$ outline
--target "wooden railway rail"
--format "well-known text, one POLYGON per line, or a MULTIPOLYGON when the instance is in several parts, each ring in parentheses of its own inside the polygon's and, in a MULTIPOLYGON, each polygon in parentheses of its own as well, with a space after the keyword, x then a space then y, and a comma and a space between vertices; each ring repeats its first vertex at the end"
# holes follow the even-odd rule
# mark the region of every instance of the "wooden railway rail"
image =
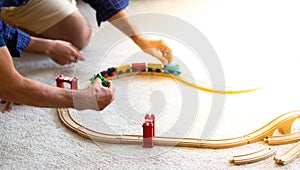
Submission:
POLYGON ((229 162, 234 164, 236 165, 240 165, 245 164, 252 163, 266 159, 276 154, 276 150, 272 148, 268 147, 268 148, 261 149, 261 150, 246 154, 242 155, 238 155, 234 156, 233 157, 229 162))
POLYGON ((296 143, 298 144, 295 144, 286 151, 286 152, 279 156, 275 156, 274 159, 274 161, 278 164, 284 165, 289 163, 296 159, 300 154, 300 143, 296 143))
MULTIPOLYGON (((248 134, 234 138, 220 139, 210 139, 188 138, 153 136, 153 143, 156 145, 179 146, 184 147, 211 148, 226 148, 239 146, 255 142, 262 141, 262 140, 271 144, 280 144, 298 141, 300 138, 298 134, 290 134, 292 125, 296 118, 300 118, 300 111, 292 111, 279 116, 264 126, 248 134), (273 136, 275 130, 277 130, 283 134, 281 137, 273 136)), ((85 127, 74 120, 67 108, 58 108, 59 117, 65 125, 73 131, 86 138, 102 142, 126 144, 143 144, 143 136, 134 134, 109 134, 95 131, 85 127)), ((175 76, 171 74, 167 74, 160 72, 153 72, 143 71, 141 72, 130 72, 111 76, 106 78, 111 80, 128 76, 139 75, 152 75, 168 77, 175 79, 175 80, 193 88, 212 93, 229 94, 235 94, 251 92, 261 88, 254 88, 250 89, 238 90, 227 88, 221 88, 217 89, 212 86, 185 76, 184 78, 182 74, 175 76)), ((237 165, 259 161, 267 158, 275 154, 275 150, 271 148, 266 148, 259 151, 243 155, 234 156, 231 160, 231 162, 237 165)), ((284 155, 274 158, 275 162, 281 164, 285 164, 290 162, 300 154, 300 144, 291 149, 284 155)))
POLYGON ((300 132, 297 132, 293 133, 284 134, 281 136, 269 136, 264 139, 264 141, 270 145, 279 145, 292 143, 300 141, 300 132))
MULTIPOLYGON (((189 138, 167 137, 159 136, 155 136, 153 139, 154 144, 157 145, 180 146, 185 147, 210 148, 226 148, 239 146, 263 140, 264 138, 272 135, 276 129, 281 129, 282 132, 290 132, 290 129, 294 120, 300 117, 300 111, 293 111, 284 114, 278 117, 270 122, 264 126, 255 131, 245 135, 238 137, 234 138, 220 139, 209 139, 189 138)), ((66 108, 58 108, 59 117, 65 125, 75 132, 84 137, 94 140, 102 142, 114 143, 133 144, 142 144, 143 137, 142 135, 124 134, 109 134, 95 131, 85 127, 81 125, 73 119, 68 109, 66 108)))
MULTIPOLYGON (((190 138, 168 137, 155 136, 153 139, 154 145, 161 145, 180 146, 187 147, 210 148, 224 148, 233 147, 255 142, 262 140, 267 137, 273 135, 274 131, 278 129, 281 133, 288 133, 291 131, 291 127, 294 120, 300 117, 300 111, 293 111, 282 115, 278 117, 266 125, 259 129, 253 132, 239 137, 224 139, 208 139, 190 138)), ((58 110, 59 116, 63 123, 72 130, 85 137, 95 140, 103 142, 115 143, 136 144, 141 144, 143 139, 142 135, 122 134, 108 134, 94 131, 85 127, 81 125, 73 119, 68 109, 66 108, 59 108, 58 110)), ((113 76, 108 77, 108 79, 115 79, 129 76, 140 75, 151 75, 169 77, 174 79, 177 81, 194 88, 208 92, 214 93, 231 94, 236 94, 250 92, 260 88, 248 89, 244 90, 224 89, 214 89, 210 86, 202 82, 191 79, 185 79, 182 74, 175 76, 171 74, 167 74, 160 72, 154 72, 142 71, 140 72, 130 72, 121 74, 117 74, 113 76)))

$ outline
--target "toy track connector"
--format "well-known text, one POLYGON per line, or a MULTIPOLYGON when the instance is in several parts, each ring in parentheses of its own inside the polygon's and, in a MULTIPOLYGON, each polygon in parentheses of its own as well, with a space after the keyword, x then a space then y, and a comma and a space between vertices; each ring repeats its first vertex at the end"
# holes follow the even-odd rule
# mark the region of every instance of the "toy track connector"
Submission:
POLYGON ((64 83, 66 83, 70 84, 71 89, 76 90, 78 90, 78 79, 77 77, 69 78, 71 77, 66 77, 62 75, 58 75, 56 78, 56 83, 57 87, 65 88, 64 87, 64 83))
POLYGON ((143 126, 143 147, 146 148, 152 148, 154 146, 153 142, 153 138, 155 135, 155 117, 153 113, 151 116, 148 114, 146 114, 145 117, 145 123, 144 121, 142 128, 143 126))

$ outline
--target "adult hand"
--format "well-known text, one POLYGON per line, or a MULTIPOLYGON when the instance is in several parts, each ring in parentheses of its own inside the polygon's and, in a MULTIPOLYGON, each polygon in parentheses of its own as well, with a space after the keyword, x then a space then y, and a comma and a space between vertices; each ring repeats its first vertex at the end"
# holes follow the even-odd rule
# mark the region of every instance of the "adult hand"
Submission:
POLYGON ((136 35, 132 36, 132 38, 137 45, 145 52, 153 56, 159 60, 165 65, 166 65, 171 62, 173 58, 172 55, 172 50, 165 44, 163 40, 157 39, 152 39, 139 35, 136 35))
POLYGON ((102 84, 102 83, 101 79, 97 78, 96 78, 93 85, 91 85, 90 89, 94 91, 97 103, 99 110, 102 110, 111 103, 114 99, 114 89, 111 81, 108 81, 109 84, 108 87, 104 87, 102 84))
POLYGON ((79 60, 84 60, 84 58, 83 56, 77 48, 70 43, 65 41, 59 40, 52 40, 48 47, 47 54, 49 56, 57 63, 61 65, 69 64, 73 62, 77 62, 79 60))
POLYGON ((73 100, 74 108, 80 110, 89 109, 98 110, 102 110, 111 103, 114 99, 114 89, 111 81, 108 81, 109 85, 108 87, 104 87, 102 84, 101 80, 98 78, 96 78, 93 84, 89 86, 89 88, 85 90, 74 91, 73 96, 73 100))
POLYGON ((110 18, 107 20, 110 22, 117 28, 132 39, 143 51, 153 56, 158 59, 165 65, 166 65, 172 61, 172 50, 161 40, 157 40, 148 38, 141 35, 136 27, 130 21, 127 16, 127 14, 125 10, 121 10, 110 18))

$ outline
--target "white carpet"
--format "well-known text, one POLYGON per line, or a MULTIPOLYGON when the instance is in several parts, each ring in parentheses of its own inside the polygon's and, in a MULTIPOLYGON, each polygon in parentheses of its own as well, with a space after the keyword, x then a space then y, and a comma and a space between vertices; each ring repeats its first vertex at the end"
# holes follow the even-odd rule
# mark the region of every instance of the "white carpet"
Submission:
MULTIPOLYGON (((181 1, 132 1, 128 10, 131 15, 143 12, 161 12, 167 14, 172 14, 185 19, 194 24, 204 33, 215 47, 224 68, 227 84, 234 87, 238 87, 268 85, 263 90, 246 94, 226 96, 226 103, 222 119, 213 138, 220 138, 234 137, 248 133, 258 128, 283 113, 300 108, 298 101, 299 83, 297 79, 299 71, 299 48, 295 47, 299 33, 295 31, 298 25, 287 21, 281 27, 275 24, 279 21, 270 19, 267 24, 264 18, 271 17, 264 12, 276 14, 277 7, 287 12, 282 16, 275 19, 283 20, 300 15, 292 15, 296 2, 291 2, 284 6, 278 1, 248 2, 231 1, 227 3, 216 1, 207 2, 181 1), (248 29, 246 23, 250 25, 255 23, 259 26, 264 25, 260 30, 255 25, 248 29), (201 8, 199 19, 192 14, 200 10, 194 6, 201 8), (247 19, 235 21, 238 14, 247 19), (267 32, 268 28, 276 29, 271 33, 267 32), (280 32, 280 30, 288 30, 285 25, 293 30, 280 32), (270 2, 274 7, 266 9, 270 2), (239 10, 232 5, 240 5, 239 10), (190 9, 188 13, 184 12, 186 8, 190 9), (250 15, 248 11, 257 11, 250 15), (274 42, 274 37, 280 40, 274 42)), ((279 166, 270 158, 256 163, 239 166, 234 166, 227 162, 234 155, 252 152, 268 146, 261 142, 228 149, 208 149, 155 146, 151 149, 144 149, 138 145, 121 145, 95 142, 81 137, 67 129, 58 118, 56 109, 37 108, 26 106, 14 106, 12 111, 6 115, 0 115, 0 169, 296 169, 300 167, 299 159, 285 166, 279 166)), ((172 80, 158 77, 132 77, 114 81, 116 89, 116 101, 102 112, 84 111, 79 113, 72 109, 73 117, 87 127, 102 132, 124 134, 128 133, 137 134, 142 134, 141 124, 144 113, 152 112, 158 114, 157 129, 157 134, 173 134, 167 133, 169 129, 177 120, 180 109, 180 89, 185 87, 172 80), (128 103, 137 111, 125 110, 128 103), (166 104, 157 103, 154 99, 158 99, 166 104)), ((57 65, 49 59, 43 56, 24 53, 22 59, 14 59, 16 68, 23 76, 55 86, 55 77, 60 73, 70 77, 74 74, 79 77, 81 87, 87 86, 86 80, 99 68, 99 55, 104 52, 94 43, 98 38, 96 34, 85 51, 87 62, 62 67, 57 65)), ((204 122, 203 117, 207 116, 210 105, 211 94, 200 92, 199 113, 190 132, 183 134, 193 137, 199 137, 204 122)), ((116 50, 111 52, 112 57, 106 58, 100 64, 104 67, 116 65, 122 62, 131 49, 138 49, 131 43, 125 40, 116 50)), ((96 26, 93 12, 85 4, 79 3, 80 7, 91 22, 95 32, 96 26)), ((170 40, 175 55, 181 54, 182 47, 170 40)), ((275 146, 279 154, 286 150, 291 145, 275 146)), ((141 55, 140 59, 133 59, 133 61, 146 60, 148 56, 140 53, 134 55, 141 55)))

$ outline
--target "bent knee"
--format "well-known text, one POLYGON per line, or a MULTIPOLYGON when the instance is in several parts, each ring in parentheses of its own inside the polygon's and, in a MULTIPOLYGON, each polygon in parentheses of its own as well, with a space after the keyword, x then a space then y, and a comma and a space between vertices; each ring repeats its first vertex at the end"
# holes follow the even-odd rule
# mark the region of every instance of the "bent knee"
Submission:
POLYGON ((91 32, 91 27, 89 25, 84 28, 85 29, 75 30, 77 31, 73 38, 70 38, 70 42, 76 47, 79 49, 81 49, 85 47, 88 43, 90 39, 92 31, 91 32))
POLYGON ((79 49, 81 49, 85 47, 88 43, 91 36, 92 30, 90 25, 88 21, 83 14, 78 11, 77 11, 70 15, 70 17, 67 23, 69 25, 66 33, 67 37, 66 40, 70 41, 71 43, 79 49))
POLYGON ((58 23, 41 34, 42 37, 52 39, 57 39, 67 41, 71 43, 79 49, 81 49, 85 47, 88 43, 91 36, 92 30, 90 25, 88 21, 85 17, 81 12, 77 10, 67 17, 58 23))

